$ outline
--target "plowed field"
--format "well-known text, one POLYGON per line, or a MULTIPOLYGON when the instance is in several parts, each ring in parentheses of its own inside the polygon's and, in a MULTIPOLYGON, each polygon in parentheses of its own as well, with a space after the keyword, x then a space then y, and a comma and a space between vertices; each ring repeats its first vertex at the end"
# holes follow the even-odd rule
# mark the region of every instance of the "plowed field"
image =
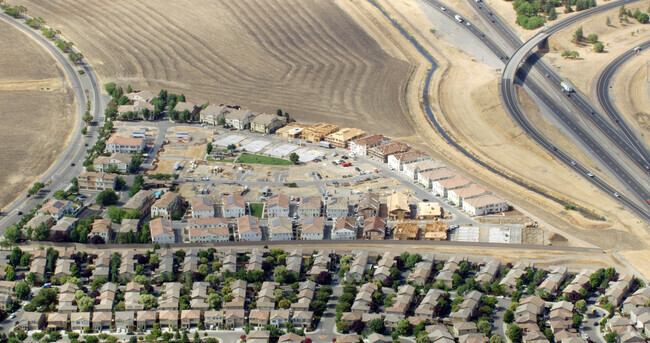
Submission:
POLYGON ((413 130, 407 118, 403 94, 410 67, 408 63, 391 57, 343 11, 334 2, 327 0, 233 0, 144 1, 56 0, 49 1, 22 0, 13 2, 27 6, 29 15, 43 17, 50 26, 61 30, 65 38, 74 42, 100 76, 102 83, 112 81, 125 85, 129 83, 135 88, 156 90, 164 87, 171 91, 184 93, 191 102, 237 104, 259 111, 274 112, 278 107, 286 110, 296 119, 307 122, 327 121, 397 136, 409 136, 413 130))

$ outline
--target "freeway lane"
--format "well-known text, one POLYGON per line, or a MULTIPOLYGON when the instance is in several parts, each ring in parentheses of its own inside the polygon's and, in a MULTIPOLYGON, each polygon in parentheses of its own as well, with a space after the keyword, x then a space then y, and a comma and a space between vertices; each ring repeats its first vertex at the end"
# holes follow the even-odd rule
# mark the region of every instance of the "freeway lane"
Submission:
MULTIPOLYGON (((609 85, 614 74, 617 71, 618 67, 637 54, 633 49, 619 56, 606 67, 597 80, 596 89, 597 98, 602 108, 623 132, 626 132, 626 137, 634 136, 621 117, 613 104, 609 95, 609 85)), ((643 151, 645 147, 642 142, 635 138, 632 142, 639 150, 643 151)), ((643 50, 650 48, 650 40, 638 46, 643 50)))
MULTIPOLYGON (((613 188, 597 177, 587 177, 589 171, 580 165, 572 158, 565 153, 555 148, 553 144, 537 131, 519 108, 513 82, 502 82, 500 87, 505 87, 505 91, 501 92, 506 109, 510 108, 515 109, 510 114, 514 121, 535 141, 542 147, 580 175, 582 175, 598 188, 612 195, 616 192, 613 188)), ((464 19, 465 23, 460 24, 473 34, 497 56, 503 57, 503 52, 491 39, 487 37, 473 24, 465 25, 470 22, 464 19)), ((638 200, 630 199, 621 194, 618 200, 629 207, 643 218, 650 221, 650 214, 638 205, 638 200)), ((457 13, 450 9, 442 10, 443 4, 436 0, 425 0, 432 6, 453 18, 457 13)), ((548 106, 556 113, 564 114, 547 96, 544 102, 551 103, 553 107, 548 106)), ((535 94, 543 94, 535 84, 535 94)), ((643 193, 643 189, 637 184, 634 188, 643 193)), ((597 146, 594 141, 587 145, 595 148, 597 146)), ((592 139, 583 132, 582 138, 587 139, 592 139)), ((609 166, 615 165, 610 158, 610 163, 605 163, 609 166)), ((620 167, 616 165, 617 170, 622 171, 620 167)), ((577 127, 574 122, 572 127, 577 127)))
MULTIPOLYGON (((647 150, 623 121, 619 121, 616 126, 612 126, 596 109, 592 107, 583 95, 576 92, 568 100, 582 111, 582 116, 593 123, 602 132, 637 165, 644 170, 643 175, 650 171, 650 160, 647 150)), ((491 11, 484 3, 468 0, 471 7, 484 18, 487 25, 493 27, 505 42, 507 50, 511 54, 522 46, 522 41, 507 24, 491 11)), ((591 15, 612 9, 622 4, 628 4, 638 0, 626 0, 602 5, 579 13, 544 30, 542 35, 530 39, 536 43, 524 51, 529 52, 536 44, 542 41, 552 34, 573 24, 577 21, 584 19, 591 15)), ((563 92, 560 83, 564 81, 555 70, 544 61, 540 59, 535 66, 541 73, 547 77, 558 91, 563 92)), ((512 60, 517 61, 514 55, 512 60)))
MULTIPOLYGON (((51 194, 68 186, 71 180, 82 171, 82 166, 86 153, 85 144, 92 145, 96 139, 97 129, 90 126, 88 134, 82 135, 80 131, 84 124, 82 118, 86 109, 86 102, 90 100, 93 117, 95 121, 102 120, 104 107, 100 95, 100 88, 96 77, 92 69, 86 63, 81 66, 86 73, 82 77, 77 71, 78 67, 73 65, 64 54, 50 41, 40 34, 40 31, 32 29, 23 23, 0 12, 0 18, 16 28, 39 43, 51 53, 62 67, 73 89, 77 105, 77 116, 78 124, 73 130, 73 135, 70 142, 65 150, 61 155, 45 173, 39 181, 45 183, 46 187, 39 194, 51 194), (86 94, 91 95, 91 97, 87 98, 86 94)), ((33 209, 45 199, 42 195, 28 198, 21 198, 5 209, 6 215, 0 219, 0 234, 3 234, 6 228, 20 220, 19 210, 26 213, 33 209)))

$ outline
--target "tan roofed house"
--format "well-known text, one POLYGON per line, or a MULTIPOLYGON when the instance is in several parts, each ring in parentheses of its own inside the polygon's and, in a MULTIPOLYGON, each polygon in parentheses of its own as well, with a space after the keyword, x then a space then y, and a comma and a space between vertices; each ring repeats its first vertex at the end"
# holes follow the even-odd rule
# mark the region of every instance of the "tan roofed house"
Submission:
POLYGON ((179 115, 186 111, 190 113, 190 118, 193 118, 197 114, 198 114, 202 107, 192 102, 186 102, 188 101, 185 102, 180 102, 175 105, 174 110, 178 112, 179 115))
POLYGON ((182 201, 182 197, 178 193, 170 192, 166 192, 152 205, 151 210, 151 217, 162 217, 169 220, 174 211, 179 209, 182 201))
POLYGON ((403 171, 404 165, 430 159, 430 157, 422 152, 418 150, 410 150, 408 151, 394 154, 388 157, 388 161, 387 161, 389 168, 393 169, 397 171, 403 171))
POLYGON ((262 239, 262 235, 258 220, 256 217, 248 215, 237 218, 237 233, 239 241, 259 241, 262 239))
POLYGON ((229 241, 230 235, 228 227, 220 227, 218 228, 209 228, 191 229, 188 234, 190 243, 203 242, 225 242, 229 241))
POLYGON ((321 123, 316 124, 316 125, 303 129, 302 134, 302 139, 309 140, 313 142, 318 142, 322 140, 326 136, 335 132, 339 130, 339 126, 333 124, 321 123))
POLYGON ((144 331, 148 329, 153 327, 157 320, 157 311, 150 311, 144 310, 137 312, 136 321, 136 325, 139 331, 144 331))
POLYGON ((264 133, 268 134, 273 133, 279 128, 283 126, 286 122, 286 118, 272 114, 263 113, 258 115, 252 120, 250 125, 251 131, 260 133, 264 133))
POLYGON ((429 171, 440 169, 446 166, 440 162, 430 159, 426 159, 421 161, 410 163, 404 164, 403 167, 402 173, 411 179, 417 182, 420 174, 429 171))
POLYGON ((391 140, 388 138, 378 134, 371 134, 354 140, 349 143, 349 147, 351 152, 356 154, 362 156, 368 155, 369 149, 378 146, 390 143, 391 140))
POLYGON ((448 195, 448 191, 451 190, 466 187, 473 183, 470 179, 466 177, 461 175, 454 176, 456 177, 435 181, 432 184, 432 189, 433 193, 439 196, 446 198, 448 195))
POLYGON ((40 226, 43 225, 49 228, 51 228, 55 223, 55 219, 51 216, 34 216, 33 218, 26 223, 24 227, 26 228, 30 228, 35 229, 40 226))
POLYGON ((188 329, 192 327, 197 327, 201 321, 201 311, 199 310, 183 310, 181 313, 181 328, 188 329))
POLYGON ((385 222, 378 217, 374 216, 369 218, 365 220, 363 231, 363 238, 367 240, 383 240, 385 236, 385 222))
POLYGON ((386 144, 374 147, 369 150, 368 155, 372 158, 381 162, 386 163, 391 155, 408 151, 409 150, 409 146, 403 143, 395 141, 390 141, 392 142, 386 144))
POLYGON ((158 315, 160 327, 177 328, 179 327, 179 314, 177 310, 161 310, 163 311, 158 311, 158 315))
POLYGON ((50 199, 47 203, 42 206, 37 212, 39 215, 43 215, 47 214, 51 215, 54 219, 58 220, 65 215, 72 212, 72 202, 68 200, 64 200, 50 199))
POLYGON ((357 235, 356 220, 351 217, 342 217, 337 219, 334 226, 332 230, 332 239, 340 240, 341 239, 356 239, 358 234, 357 235))
POLYGON ((344 128, 330 134, 325 137, 325 141, 331 143, 333 147, 340 148, 346 148, 349 142, 353 140, 361 137, 365 135, 364 131, 354 128, 344 128))
POLYGON ((271 241, 294 240, 294 234, 292 222, 290 218, 286 217, 273 217, 268 219, 269 236, 271 241))
POLYGON ((101 330, 108 329, 111 327, 113 316, 112 312, 94 312, 92 316, 92 329, 95 330, 101 330))
POLYGON ((187 229, 197 229, 218 228, 228 228, 228 222, 226 218, 220 217, 203 217, 199 218, 192 218, 188 220, 187 229))
POLYGON ((110 237, 112 224, 110 218, 104 218, 102 219, 96 219, 92 224, 92 229, 88 235, 89 240, 93 237, 98 236, 102 238, 107 243, 110 237))
POLYGON ((150 221, 150 230, 152 242, 161 244, 170 243, 175 243, 176 237, 170 221, 166 219, 162 218, 157 218, 150 221))
POLYGON ((365 219, 375 216, 379 215, 380 208, 379 195, 375 193, 370 192, 362 195, 362 196, 357 208, 357 216, 361 216, 365 219))
POLYGON ((136 210, 141 213, 141 217, 144 217, 150 213, 151 207, 156 200, 154 194, 156 193, 152 190, 140 190, 132 197, 121 207, 126 210, 136 210))
POLYGON ((307 217, 303 219, 303 221, 300 236, 301 240, 322 240, 324 235, 325 218, 321 217, 307 217))
POLYGON ((191 198, 190 201, 191 209, 192 213, 192 217, 197 218, 210 217, 214 217, 215 213, 214 207, 212 203, 211 199, 204 197, 191 198))
POLYGON ((438 169, 427 171, 420 173, 417 180, 421 185, 427 189, 432 189, 432 183, 436 181, 452 178, 458 174, 456 172, 446 167, 438 169))
POLYGON ((115 153, 110 156, 99 156, 94 160, 93 165, 94 170, 98 172, 107 172, 110 168, 115 168, 117 172, 126 173, 132 163, 132 156, 127 154, 115 153))
POLYGON ((143 90, 141 91, 133 92, 126 94, 126 97, 131 101, 135 101, 152 102, 150 101, 156 97, 156 95, 155 94, 147 90, 143 90))
POLYGON ((213 104, 209 104, 205 109, 201 110, 200 115, 200 122, 208 124, 217 126, 219 124, 219 120, 225 117, 225 114, 230 110, 226 106, 213 104))
MULTIPOLYGON (((52 235, 57 232, 66 233, 64 234, 69 234, 74 227, 76 227, 77 223, 79 219, 78 218, 68 217, 63 217, 57 221, 56 225, 50 228, 50 234, 52 235)), ((41 216, 36 216, 39 217, 43 217, 41 216)))
POLYGON ((77 176, 78 181, 78 185, 79 189, 86 190, 105 190, 109 189, 112 190, 115 188, 118 175, 116 174, 111 174, 100 172, 83 172, 77 176))
POLYGON ((508 210, 508 205, 505 199, 495 195, 484 195, 482 196, 473 198, 465 200, 462 207, 464 211, 471 215, 476 216, 484 215, 492 213, 498 213, 503 212, 508 210))
POLYGON ((304 129, 311 126, 303 124, 295 123, 291 123, 287 125, 276 130, 275 134, 278 135, 284 139, 296 139, 300 138, 304 129))
POLYGON ((290 210, 290 200, 289 196, 282 194, 275 194, 268 198, 267 207, 267 212, 269 217, 288 217, 290 210))
POLYGON ((128 113, 134 114, 136 118, 142 118, 141 113, 143 109, 150 111, 154 111, 154 107, 152 104, 142 101, 136 100, 131 104, 119 105, 117 109, 118 115, 122 116, 127 114, 129 119, 135 119, 128 113))
POLYGON ((47 322, 47 327, 48 329, 57 330, 67 330, 68 326, 68 318, 69 314, 67 313, 51 313, 48 315, 47 322))
POLYGON ((442 217, 442 209, 439 203, 435 202, 418 202, 417 215, 418 219, 430 220, 431 219, 437 219, 442 217))
POLYGON ((246 209, 246 205, 244 199, 244 197, 237 193, 224 196, 222 200, 223 202, 223 213, 224 217, 229 218, 237 218, 245 215, 246 209))
POLYGON ((389 218, 395 220, 400 220, 407 219, 410 215, 410 207, 408 203, 408 198, 406 194, 399 192, 389 195, 387 199, 387 203, 389 218))
POLYGON ((300 217, 304 217, 311 216, 315 217, 321 215, 321 208, 322 206, 321 197, 311 196, 309 197, 303 197, 300 202, 297 212, 300 217))
POLYGON ((106 142, 106 151, 110 153, 123 153, 127 154, 136 153, 142 151, 145 147, 145 143, 144 139, 140 138, 131 138, 112 135, 106 142))
POLYGON ((488 193, 487 189, 479 185, 475 184, 470 184, 469 186, 462 188, 451 190, 448 191, 448 200, 454 204, 458 206, 462 206, 462 202, 466 199, 470 199, 484 195, 488 193))
POLYGON ((251 122, 255 116, 250 110, 238 109, 234 109, 225 115, 226 124, 230 126, 239 130, 244 130, 248 128, 251 122))

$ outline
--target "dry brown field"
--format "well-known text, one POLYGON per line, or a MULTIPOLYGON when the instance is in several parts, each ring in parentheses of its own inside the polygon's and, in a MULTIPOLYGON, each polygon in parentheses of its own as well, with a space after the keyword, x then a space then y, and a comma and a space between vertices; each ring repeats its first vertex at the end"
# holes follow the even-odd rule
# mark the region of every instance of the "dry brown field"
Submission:
POLYGON ((74 98, 72 92, 64 84, 64 73, 55 60, 43 47, 4 21, 0 21, 0 45, 4 47, 0 61, 0 138, 0 208, 4 207, 20 194, 49 167, 64 150, 74 124, 74 98))
POLYGON ((190 101, 220 103, 245 106, 253 110, 274 113, 279 107, 303 122, 329 121, 348 126, 362 126, 366 129, 380 132, 390 127, 397 136, 410 136, 413 130, 405 116, 406 111, 403 94, 410 68, 409 63, 391 57, 343 11, 333 1, 313 0, 174 1, 87 1, 61 0, 47 1, 22 0, 13 2, 27 6, 29 14, 46 18, 48 24, 58 29, 82 51, 96 71, 102 83, 113 81, 123 85, 130 84, 135 88, 155 90, 162 88, 185 94, 190 101))

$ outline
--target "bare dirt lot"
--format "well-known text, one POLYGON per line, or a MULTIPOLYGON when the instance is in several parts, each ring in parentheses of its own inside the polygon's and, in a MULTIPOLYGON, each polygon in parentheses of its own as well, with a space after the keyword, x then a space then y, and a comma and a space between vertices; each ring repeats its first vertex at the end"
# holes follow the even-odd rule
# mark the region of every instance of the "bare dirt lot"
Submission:
POLYGON ((45 18, 49 24, 58 29, 82 51, 103 82, 115 81, 119 84, 131 84, 135 88, 154 90, 162 88, 186 94, 189 101, 242 105, 253 110, 274 113, 279 108, 286 110, 294 117, 305 122, 328 121, 378 132, 389 128, 396 136, 409 136, 414 130, 405 117, 404 90, 410 69, 409 63, 391 57, 347 15, 334 2, 322 0, 302 0, 186 1, 107 1, 93 0, 82 3, 72 0, 39 1, 21 0, 14 3, 27 6, 29 14, 45 18))
POLYGON ((0 66, 0 121, 4 124, 0 125, 0 186, 0 208, 11 202, 45 171, 65 148, 71 130, 74 126, 74 98, 71 91, 64 86, 64 74, 52 56, 37 43, 5 22, 0 20, 0 45, 4 46, 0 66))

